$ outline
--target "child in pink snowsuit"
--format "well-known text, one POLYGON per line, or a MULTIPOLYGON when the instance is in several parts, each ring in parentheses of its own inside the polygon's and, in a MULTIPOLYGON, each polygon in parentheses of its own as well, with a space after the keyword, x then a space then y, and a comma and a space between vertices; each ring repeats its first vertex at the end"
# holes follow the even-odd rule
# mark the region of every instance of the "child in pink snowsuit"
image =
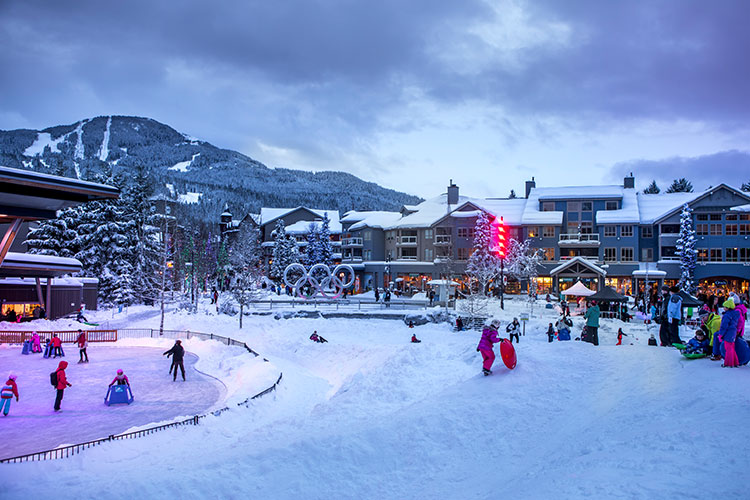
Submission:
POLYGON ((476 350, 482 354, 483 362, 483 372, 485 376, 491 374, 491 368, 495 359, 495 354, 493 349, 493 345, 501 341, 497 329, 499 325, 499 320, 493 320, 490 326, 486 326, 483 330, 481 339, 476 350))
POLYGON ((32 352, 37 353, 43 352, 42 351, 42 350, 40 342, 40 338, 37 332, 33 332, 32 339, 32 352))

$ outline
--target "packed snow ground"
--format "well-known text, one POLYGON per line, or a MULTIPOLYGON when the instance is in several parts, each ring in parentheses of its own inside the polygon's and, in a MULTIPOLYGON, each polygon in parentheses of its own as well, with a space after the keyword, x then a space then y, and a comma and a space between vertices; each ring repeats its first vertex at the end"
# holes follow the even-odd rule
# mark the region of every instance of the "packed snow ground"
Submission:
MULTIPOLYGON (((0 466, 0 476, 7 498, 101 496, 111 495, 111 474, 126 477, 132 496, 202 498, 257 496, 263 498, 713 498, 748 498, 745 474, 749 457, 742 430, 750 403, 750 368, 724 369, 707 359, 687 361, 673 348, 648 347, 645 325, 603 319, 599 347, 575 341, 547 343, 545 329, 558 315, 538 305, 517 350, 519 365, 510 372, 497 361, 493 376, 481 377, 481 357, 475 350, 479 332, 456 333, 448 324, 430 324, 412 329, 395 320, 321 319, 276 320, 268 316, 246 317, 242 331, 237 328, 237 317, 215 316, 209 307, 197 314, 170 313, 166 328, 212 332, 242 339, 285 375, 277 392, 204 421, 201 425, 170 430, 136 440, 106 444, 66 460, 0 466), (330 341, 326 344, 312 343, 308 338, 314 329, 330 341), (618 325, 629 335, 622 346, 615 346, 618 325), (408 343, 413 332, 423 343, 408 343)), ((511 299, 497 316, 507 323, 527 307, 523 302, 511 299)), ((144 318, 132 326, 157 326, 158 319, 148 318, 144 307, 144 318)), ((573 336, 580 334, 581 319, 576 319, 573 336)), ((228 379, 241 364, 223 374, 228 379)))

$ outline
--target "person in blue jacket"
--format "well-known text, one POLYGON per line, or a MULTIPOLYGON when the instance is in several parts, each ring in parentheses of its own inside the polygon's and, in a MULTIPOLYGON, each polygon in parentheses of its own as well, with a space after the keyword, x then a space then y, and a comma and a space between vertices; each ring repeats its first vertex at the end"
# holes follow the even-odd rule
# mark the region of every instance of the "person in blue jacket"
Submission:
POLYGON ((688 354, 700 353, 709 354, 710 352, 710 348, 709 341, 703 330, 697 330, 695 334, 694 338, 688 341, 684 352, 688 354))
POLYGON ((679 326, 682 315, 682 299, 678 294, 679 288, 675 286, 672 286, 669 291, 669 300, 667 308, 667 315, 669 327, 669 336, 670 344, 678 343, 681 344, 682 342, 679 336, 679 326))

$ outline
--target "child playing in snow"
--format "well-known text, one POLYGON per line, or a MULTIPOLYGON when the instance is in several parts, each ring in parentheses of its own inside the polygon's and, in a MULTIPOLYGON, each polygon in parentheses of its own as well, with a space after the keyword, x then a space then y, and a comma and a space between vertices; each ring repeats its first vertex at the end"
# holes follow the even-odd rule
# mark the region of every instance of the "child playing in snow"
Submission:
POLYGON ((124 373, 122 369, 118 369, 117 371, 117 375, 115 377, 109 385, 109 387, 110 387, 116 384, 119 385, 125 385, 129 386, 129 382, 128 378, 124 373))
POLYGON ((481 353, 483 360, 483 374, 487 376, 492 373, 491 368, 494 362, 495 358, 493 347, 494 344, 499 342, 502 340, 499 336, 497 330, 500 325, 500 321, 498 319, 494 319, 489 326, 487 326, 483 329, 482 336, 476 350, 481 353))
POLYGON ((416 335, 414 333, 411 338, 411 342, 414 343, 421 343, 421 340, 417 339, 416 335))
POLYGON ((7 381, 0 391, 0 410, 2 410, 4 416, 8 416, 12 398, 14 395, 18 403, 19 397, 16 381, 16 375, 12 373, 9 376, 7 381))
POLYGON ((689 354, 698 353, 704 353, 708 354, 710 351, 709 341, 704 331, 700 330, 697 330, 694 337, 687 344, 684 352, 689 354))
POLYGON ((554 327, 553 327, 552 323, 549 323, 547 332, 548 340, 549 343, 552 343, 554 339, 555 333, 554 327))
POLYGON ((622 345, 622 337, 624 336, 628 336, 622 331, 622 327, 618 329, 617 337, 617 341, 616 345, 622 345))
POLYGON ((40 338, 37 332, 33 332, 32 337, 32 352, 34 353, 38 353, 42 352, 41 344, 40 342, 40 338))
POLYGON ((311 333, 310 340, 311 340, 315 341, 313 342, 324 343, 328 341, 321 336, 317 334, 317 331, 314 331, 312 335, 311 333))

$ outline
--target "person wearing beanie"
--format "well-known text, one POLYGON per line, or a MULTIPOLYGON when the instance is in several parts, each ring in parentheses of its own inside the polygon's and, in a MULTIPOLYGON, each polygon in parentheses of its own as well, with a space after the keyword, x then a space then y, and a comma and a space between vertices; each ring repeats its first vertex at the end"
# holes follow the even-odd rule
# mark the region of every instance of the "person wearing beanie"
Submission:
POLYGON ((669 300, 667 308, 667 313, 669 329, 669 345, 672 345, 676 343, 681 344, 682 342, 679 336, 679 325, 682 318, 682 298, 678 293, 680 288, 673 286, 669 290, 669 300))
POLYGON ((495 356, 493 348, 494 344, 501 341, 497 330, 500 325, 500 320, 494 319, 489 326, 486 326, 483 330, 480 341, 477 347, 477 351, 481 353, 483 360, 483 373, 486 377, 492 373, 491 369, 495 359, 495 356))
POLYGON ((57 379, 57 383, 55 387, 56 391, 56 398, 54 408, 55 412, 61 411, 61 402, 63 398, 64 394, 64 390, 68 387, 73 386, 67 380, 65 370, 69 364, 65 361, 61 361, 58 366, 56 373, 57 379))
POLYGON ((723 344, 725 351, 724 362, 723 367, 735 367, 739 366, 739 362, 735 348, 735 342, 737 335, 738 325, 740 314, 736 309, 734 301, 728 298, 722 305, 725 309, 722 319, 720 328, 716 335, 723 344))
POLYGON ((5 384, 0 391, 0 410, 2 410, 4 416, 8 415, 12 399, 13 395, 18 403, 19 395, 16 380, 16 375, 11 372, 5 384))
POLYGON ((109 387, 110 387, 116 384, 119 385, 125 385, 129 386, 129 382, 128 378, 124 373, 122 369, 118 369, 117 371, 117 375, 115 377, 109 385, 109 387))

